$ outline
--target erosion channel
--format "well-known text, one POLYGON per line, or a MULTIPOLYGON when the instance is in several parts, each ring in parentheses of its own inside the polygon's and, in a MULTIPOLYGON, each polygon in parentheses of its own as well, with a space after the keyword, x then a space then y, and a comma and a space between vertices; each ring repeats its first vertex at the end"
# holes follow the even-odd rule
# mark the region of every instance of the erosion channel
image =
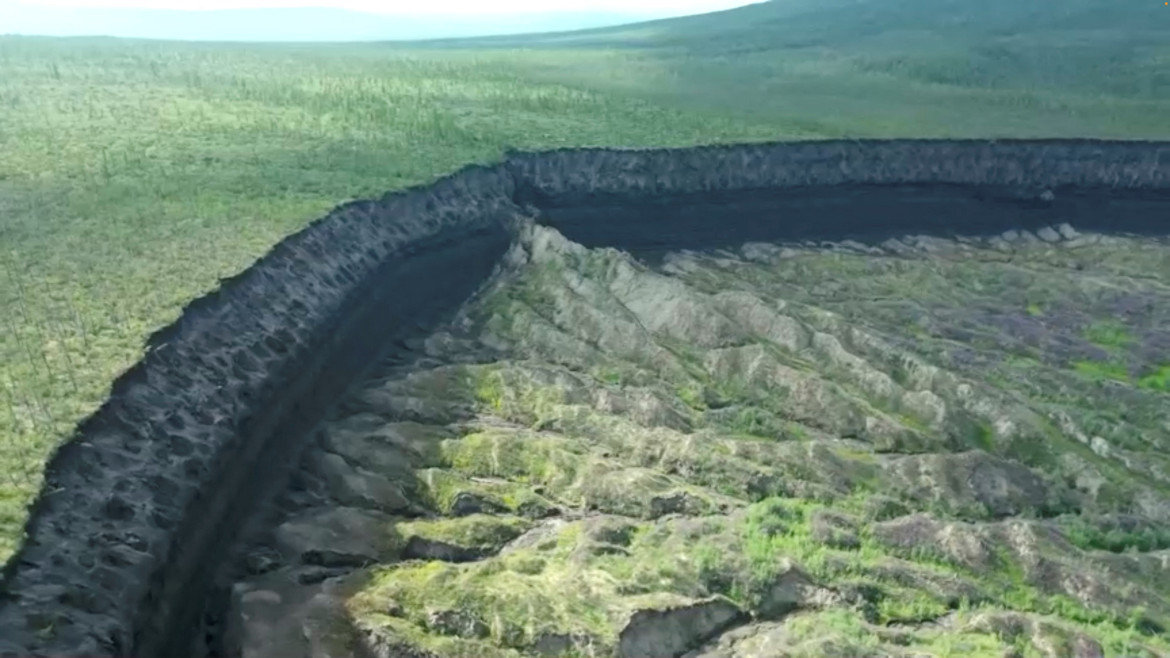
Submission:
MULTIPOLYGON (((257 658, 619 656, 623 658, 915 655, 1170 656, 1170 248, 1170 146, 1155 144, 1044 142, 859 142, 727 147, 678 151, 575 151, 511 155, 503 166, 468 170, 425 189, 350 208, 312 226, 156 338, 147 360, 56 459, 48 481, 78 506, 92 499, 98 511, 87 527, 79 510, 42 495, 22 554, 7 567, 0 636, 22 649, 257 658), (164 366, 189 364, 244 381, 229 406, 168 392, 164 366), (182 351, 216 327, 261 327, 267 348, 221 362, 182 351), (291 299, 288 315, 265 316, 265 305, 291 299), (102 490, 82 492, 109 475, 99 467, 123 472, 102 490), (351 259, 325 275, 313 263, 335 258, 351 259), (187 446, 174 435, 213 437, 187 446)), ((222 339, 232 355, 244 329, 222 339)))

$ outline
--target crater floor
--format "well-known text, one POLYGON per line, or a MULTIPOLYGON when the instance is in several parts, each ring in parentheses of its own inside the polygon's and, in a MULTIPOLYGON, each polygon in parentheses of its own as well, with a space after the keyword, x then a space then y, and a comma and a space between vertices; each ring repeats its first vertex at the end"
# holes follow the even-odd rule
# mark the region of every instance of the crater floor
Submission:
POLYGON ((1170 620, 1170 242, 1080 233, 1068 225, 981 239, 910 237, 881 243, 747 244, 733 251, 671 254, 653 268, 613 249, 584 249, 548 227, 528 225, 494 278, 454 321, 412 348, 412 356, 383 363, 334 410, 277 509, 274 529, 246 552, 222 628, 230 655, 261 658, 581 656, 743 658, 791 656, 1168 656, 1170 620))

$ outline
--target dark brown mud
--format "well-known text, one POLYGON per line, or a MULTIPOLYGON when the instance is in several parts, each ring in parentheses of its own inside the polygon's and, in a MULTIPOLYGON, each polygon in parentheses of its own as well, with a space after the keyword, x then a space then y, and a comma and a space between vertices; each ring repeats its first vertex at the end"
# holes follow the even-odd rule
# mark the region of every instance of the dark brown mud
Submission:
POLYGON ((1047 141, 1019 142, 850 141, 637 151, 595 149, 512 155, 497 167, 472 167, 423 188, 344 206, 283 242, 252 267, 188 307, 178 322, 150 337, 147 357, 115 382, 109 399, 56 454, 47 468, 45 489, 35 504, 23 548, 5 568, 0 603, 0 655, 180 656, 190 644, 216 571, 266 499, 281 488, 315 423, 365 367, 440 321, 473 293, 511 243, 510 220, 534 215, 585 246, 614 246, 647 256, 680 249, 703 250, 747 242, 864 238, 910 233, 978 234, 1067 222, 1102 232, 1170 233, 1170 143, 1047 141))

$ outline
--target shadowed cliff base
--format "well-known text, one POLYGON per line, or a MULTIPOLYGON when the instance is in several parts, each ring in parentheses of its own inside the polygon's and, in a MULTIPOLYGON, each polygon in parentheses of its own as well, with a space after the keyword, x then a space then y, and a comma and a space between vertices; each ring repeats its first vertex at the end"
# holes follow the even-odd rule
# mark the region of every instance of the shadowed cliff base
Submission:
POLYGON ((702 193, 622 200, 606 203, 558 206, 535 201, 541 209, 540 222, 558 229, 570 239, 588 247, 616 247, 642 258, 657 258, 670 251, 733 248, 748 242, 856 240, 875 243, 908 235, 988 237, 1010 230, 1034 230, 1067 222, 1084 230, 1161 236, 1167 232, 1166 208, 1170 193, 1154 192, 1121 195, 1109 189, 1028 189, 942 185, 837 185, 830 187, 702 193))
MULTIPOLYGON (((840 247, 865 255, 877 236, 864 227, 897 220, 901 233, 988 234, 1007 225, 1005 213, 1036 233, 1010 233, 999 240, 1041 245, 1071 241, 1070 232, 1106 229, 1131 233, 1157 232, 1157 210, 1170 183, 1165 144, 1084 142, 835 142, 657 151, 560 151, 543 154, 514 154, 500 167, 468 169, 427 187, 347 206, 290 239, 214 295, 191 306, 177 324, 153 338, 151 355, 119 381, 109 401, 54 458, 24 546, 5 571, 5 598, 0 611, 0 650, 17 654, 178 655, 190 648, 201 605, 213 592, 210 575, 229 562, 227 552, 257 520, 267 489, 279 490, 291 464, 303 455, 317 423, 361 369, 351 366, 391 350, 415 350, 417 346, 385 345, 404 321, 424 335, 462 304, 512 238, 506 227, 533 214, 583 243, 659 255, 665 251, 862 235, 868 240, 840 247), (746 200, 731 214, 707 194, 715 190, 746 200), (972 222, 972 231, 947 226, 940 217, 953 209, 954 222, 972 222), (829 204, 822 222, 845 234, 813 227, 819 205, 829 204), (685 230, 665 230, 667 218, 676 214, 685 230), (704 228, 702 217, 731 231, 721 233, 704 228), (629 219, 623 224, 606 220, 619 212, 629 219), (786 234, 786 217, 802 230, 786 234), (877 220, 866 220, 866 207, 877 212, 877 220), (809 193, 804 202, 788 187, 809 193), (664 230, 629 227, 642 222, 664 230)), ((909 404, 927 417, 885 423, 864 396, 846 395, 838 411, 808 407, 801 413, 846 422, 842 427, 812 427, 833 440, 859 441, 870 431, 882 436, 877 452, 920 452, 935 439, 944 441, 937 454, 964 453, 960 436, 999 461, 986 466, 978 455, 970 465, 1031 492, 1033 478, 1015 479, 1012 460, 1032 469, 1025 451, 1017 455, 996 443, 1005 431, 993 422, 989 431, 972 419, 940 428, 929 425, 937 390, 911 387, 909 404)), ((639 624, 615 642, 628 656, 644 650, 661 611, 677 609, 722 630, 758 614, 746 600, 707 584, 709 597, 696 590, 651 593, 656 606, 626 609, 639 624)), ((1156 395, 1161 370, 1157 360, 1106 351, 1104 358, 1069 361, 1079 375, 1156 395)), ((714 508, 695 511, 686 505, 712 494, 681 496, 655 487, 671 474, 645 463, 617 478, 637 491, 645 484, 660 510, 734 521, 735 493, 717 492, 714 508)), ((1150 445, 1127 455, 1114 448, 1091 448, 1098 437, 1108 445, 1105 429, 1085 430, 1075 418, 1042 434, 1049 441, 1084 435, 1091 454, 1112 454, 1086 482, 1125 480, 1150 445)), ((698 366, 735 372, 749 366, 728 355, 713 363, 686 357, 688 343, 715 336, 669 336, 649 355, 699 377, 698 366)), ((1120 506, 1096 511, 1142 517, 1161 507, 1163 466, 1147 459, 1142 489, 1120 496, 1120 506)), ((472 547, 415 533, 413 555, 477 559, 489 553, 513 530, 493 531, 472 547)), ((685 270, 665 271, 638 303, 649 320, 687 311, 669 281, 685 270)), ((735 408, 725 398, 735 390, 750 395, 759 382, 740 382, 726 391, 687 388, 672 393, 712 412, 735 408)), ((575 315, 577 326, 603 336, 630 308, 601 307, 575 315)), ((866 269, 832 270, 808 288, 829 302, 866 269)), ((425 424, 424 409, 411 409, 417 396, 391 387, 383 403, 425 424)), ((356 562, 325 547, 311 549, 308 560, 318 567, 352 569, 356 562)), ((778 407, 742 420, 749 427, 803 421, 778 407)), ((1161 446, 1165 420, 1141 414, 1141 439, 1161 446)), ((982 315, 948 341, 968 340, 981 350, 996 350, 977 329, 982 315)), ((597 622, 587 639, 549 639, 560 647, 605 640, 615 627, 597 622)), ((1134 281, 1165 271, 1165 252, 1154 252, 1141 272, 1124 275, 1134 281)), ((845 309, 800 320, 825 335, 845 309)), ((406 501, 396 512, 423 518, 436 511, 404 494, 406 501)), ((999 601, 1001 609, 1048 615, 1056 608, 999 601)), ((811 490, 765 489, 771 497, 818 500, 811 490)), ((1040 516, 1075 512, 1060 495, 1044 506, 1040 516)), ((573 290, 606 272, 587 269, 592 259, 583 255, 585 271, 569 285, 573 290)), ((908 377, 903 359, 881 364, 893 381, 908 377)), ((1162 617, 1135 616, 1134 630, 1164 627, 1162 617)), ((321 521, 320 526, 370 523, 368 514, 321 521)), ((1070 277, 1095 261, 1064 254, 1070 277)), ((1079 330, 1119 339, 1118 329, 1085 323, 1079 330)), ((785 364, 794 382, 811 364, 798 358, 785 364)), ((1162 338, 1155 331, 1140 348, 1157 355, 1162 338)), ((1159 600, 1136 599, 1117 608, 1159 607, 1159 600)), ((1139 305, 1157 307, 1160 293, 1155 287, 1139 305)), ((375 555, 356 560, 401 558, 372 545, 375 555)), ((1081 297, 1072 290, 1065 312, 1074 314, 1081 297)), ((633 409, 651 409, 657 404, 636 395, 633 409)), ((703 294, 719 294, 718 282, 693 281, 686 286, 716 286, 703 294)), ((817 349, 837 355, 829 339, 820 338, 817 349)), ((547 387, 540 378, 522 386, 527 392, 547 387)), ((1072 339, 1060 332, 1050 339, 1063 347, 1072 339)), ((900 617, 877 615, 865 623, 885 623, 900 617)), ((616 484, 606 492, 619 496, 628 487, 616 484)), ((774 370, 769 387, 787 381, 774 370)), ((688 435, 696 426, 684 424, 673 429, 688 435)), ((1135 423, 1132 399, 1124 423, 1135 423)), ((1013 446, 1036 445, 1038 434, 1013 446)), ((924 237, 902 246, 930 245, 924 237)), ((461 620, 433 620, 434 628, 461 620)), ((916 293, 913 287, 883 299, 916 293)), ((524 315, 503 312, 501 322, 524 315)), ((344 575, 325 573, 325 583, 344 575)))

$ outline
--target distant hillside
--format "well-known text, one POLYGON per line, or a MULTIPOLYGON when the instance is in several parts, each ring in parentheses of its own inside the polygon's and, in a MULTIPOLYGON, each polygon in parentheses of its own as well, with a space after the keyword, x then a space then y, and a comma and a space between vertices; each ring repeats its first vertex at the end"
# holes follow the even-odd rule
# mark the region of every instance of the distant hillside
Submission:
POLYGON ((1031 2, 1024 0, 987 0, 977 3, 954 0, 767 0, 731 10, 644 22, 640 24, 582 30, 569 34, 527 35, 520 39, 483 39, 483 44, 584 46, 624 41, 649 47, 724 48, 740 51, 777 48, 838 47, 848 44, 862 50, 878 44, 891 46, 899 35, 908 49, 929 42, 954 45, 957 37, 964 46, 974 39, 1001 38, 1024 34, 1051 37, 1053 33, 1076 33, 1084 37, 1118 36, 1167 45, 1166 30, 1170 25, 1170 11, 1153 1, 1133 0, 1063 0, 1059 3, 1031 2))
POLYGON ((1026 130, 1034 134, 1034 111, 1053 115, 1046 132, 1074 135, 1085 131, 1084 116, 1100 112, 1099 102, 1111 103, 1118 128, 1170 121, 1164 112, 1170 93, 1170 10, 1159 0, 1063 0, 1056 2, 1009 0, 773 0, 721 12, 576 32, 435 42, 428 45, 507 49, 551 49, 565 54, 538 68, 547 80, 570 80, 596 89, 617 90, 715 109, 800 120, 811 133, 848 135, 875 131, 926 135, 962 133, 1005 134, 1026 130), (588 55, 599 50, 621 52, 627 59, 624 74, 614 77, 588 55))
POLYGON ((623 28, 594 31, 594 35, 610 38, 621 33, 648 46, 686 49, 693 52, 719 56, 745 56, 782 50, 845 56, 862 69, 909 77, 924 82, 983 87, 1035 83, 1076 88, 1094 84, 1094 89, 1127 95, 1167 97, 1170 85, 1170 9, 1151 0, 1062 0, 1058 3, 1011 0, 774 0, 740 9, 638 25, 638 32, 623 28))
POLYGON ((657 18, 663 14, 566 11, 551 11, 507 15, 471 14, 458 16, 446 15, 410 15, 376 14, 324 8, 245 9, 238 10, 193 11, 76 7, 46 7, 0 1, 0 33, 57 36, 107 36, 177 40, 252 41, 363 41, 428 39, 542 32, 611 26, 657 18))

